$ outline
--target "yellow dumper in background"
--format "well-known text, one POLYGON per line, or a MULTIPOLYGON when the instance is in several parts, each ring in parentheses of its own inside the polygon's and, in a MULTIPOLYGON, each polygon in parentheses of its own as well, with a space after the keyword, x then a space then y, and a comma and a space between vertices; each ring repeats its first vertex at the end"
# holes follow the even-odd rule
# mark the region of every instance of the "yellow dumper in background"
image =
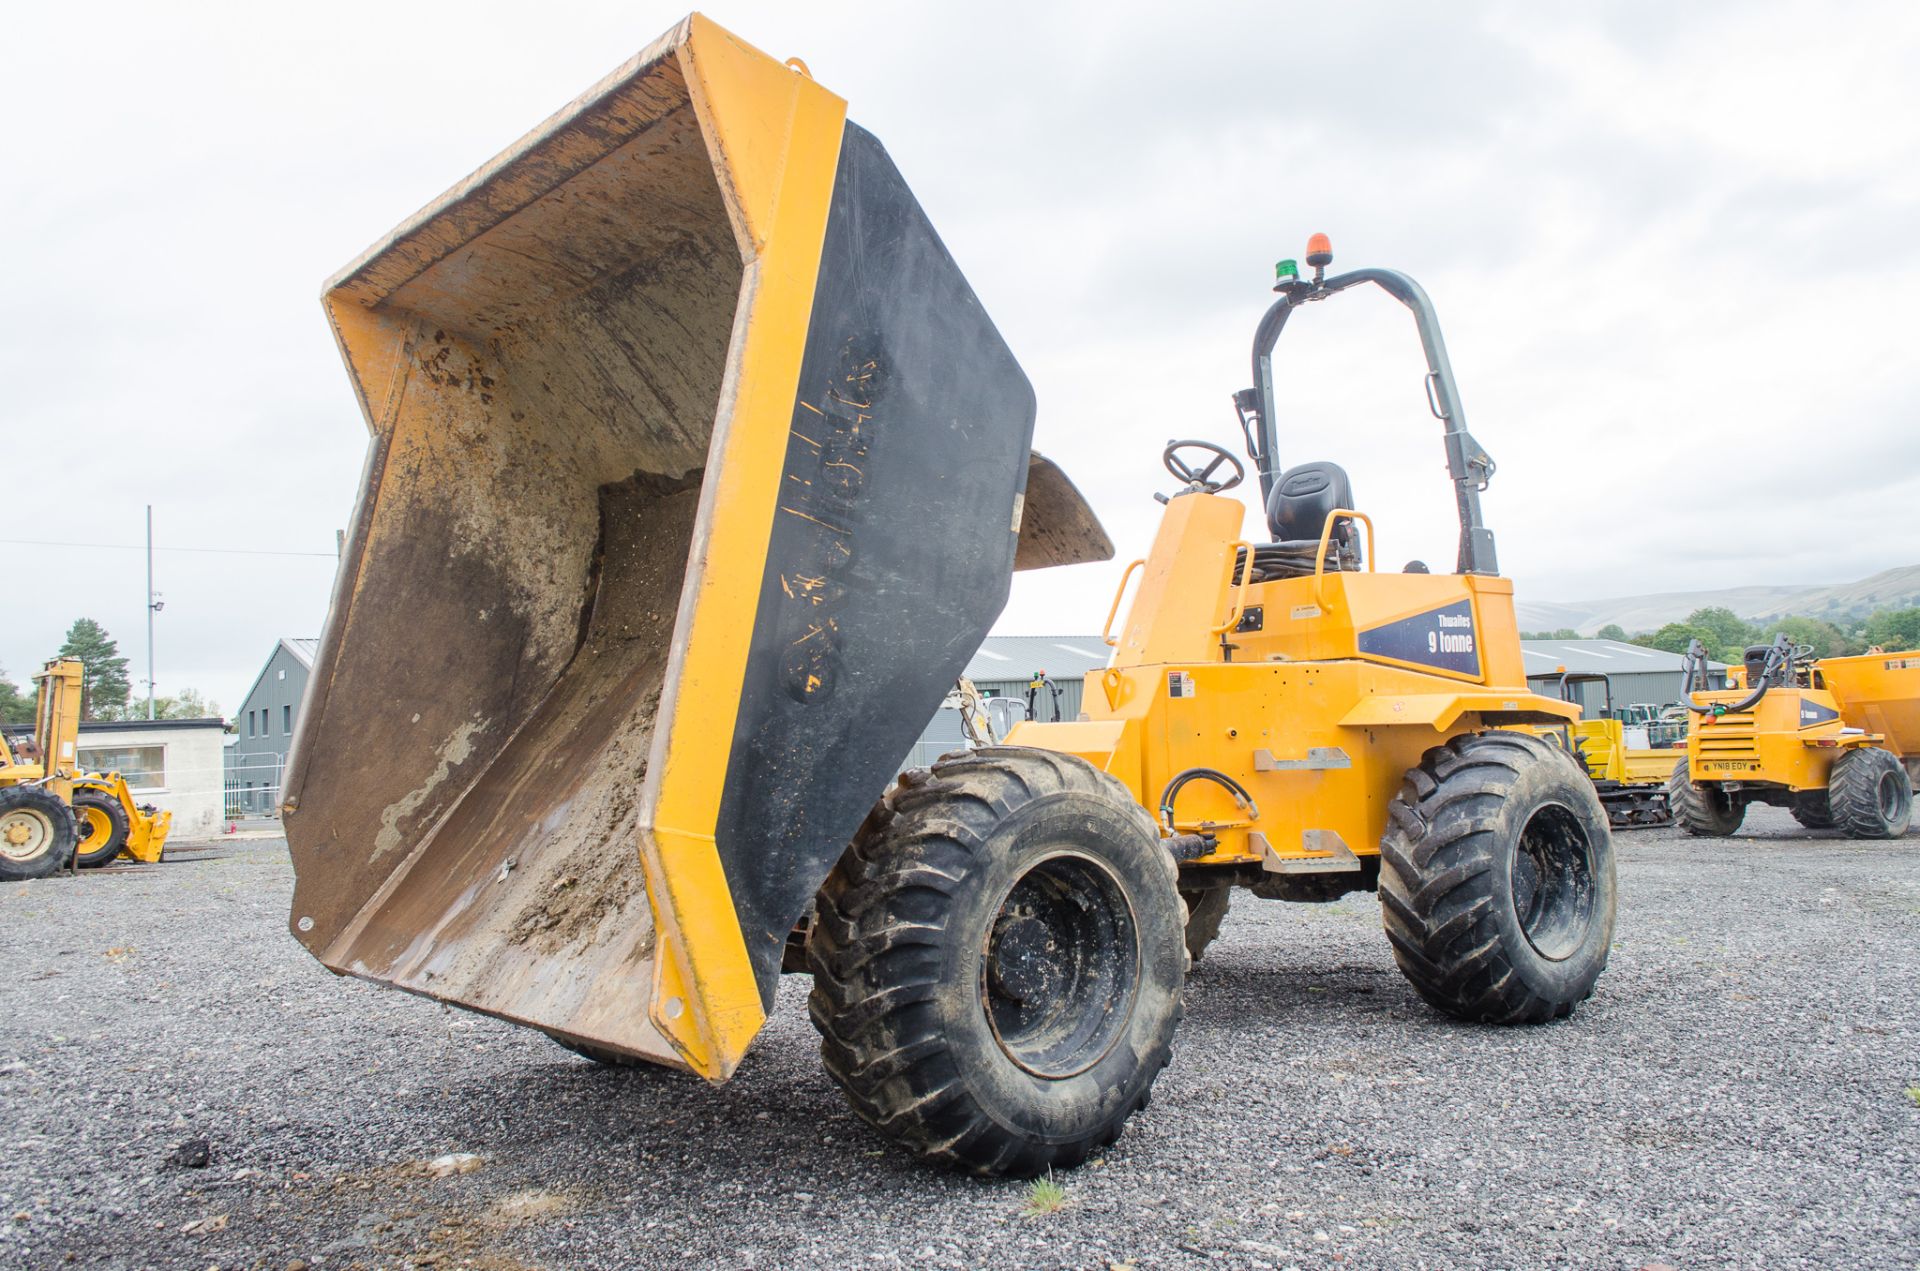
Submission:
POLYGON ((17 755, 0 734, 0 879, 45 877, 71 862, 83 867, 103 866, 123 854, 147 863, 161 860, 171 824, 171 813, 136 803, 127 784, 118 773, 87 772, 78 765, 77 744, 84 665, 76 659, 54 659, 35 677, 38 689, 35 731, 30 742, 19 745, 17 755))
POLYGON ((1839 830, 1854 838, 1883 839, 1904 836, 1911 825, 1915 775, 1920 771, 1920 651, 1813 660, 1809 649, 1778 635, 1772 644, 1752 646, 1726 691, 1698 694, 1687 691, 1704 674, 1705 650, 1697 639, 1689 650, 1682 698, 1692 715, 1685 758, 1674 767, 1668 786, 1675 819, 1696 836, 1727 836, 1738 830, 1750 803, 1784 806, 1806 828, 1839 830))

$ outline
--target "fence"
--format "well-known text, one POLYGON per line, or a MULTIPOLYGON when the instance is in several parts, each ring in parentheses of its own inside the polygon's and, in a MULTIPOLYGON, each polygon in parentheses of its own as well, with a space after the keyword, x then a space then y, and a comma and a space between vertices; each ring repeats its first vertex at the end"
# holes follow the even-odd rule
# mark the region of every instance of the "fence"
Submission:
POLYGON ((280 799, 285 763, 277 757, 272 760, 228 766, 225 771, 223 802, 223 816, 230 821, 260 818, 278 819, 280 799))

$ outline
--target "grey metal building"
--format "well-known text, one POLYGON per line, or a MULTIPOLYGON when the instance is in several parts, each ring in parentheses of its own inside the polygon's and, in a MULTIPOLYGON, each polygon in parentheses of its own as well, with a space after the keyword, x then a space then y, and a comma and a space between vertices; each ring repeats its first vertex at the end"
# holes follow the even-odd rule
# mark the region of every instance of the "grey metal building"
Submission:
POLYGON ((281 638, 232 720, 237 734, 225 754, 228 815, 277 815, 281 781, 317 647, 317 639, 281 638))
MULTIPOLYGON (((1529 686, 1546 695, 1557 696, 1560 671, 1607 674, 1615 707, 1633 704, 1666 705, 1680 701, 1683 662, 1680 655, 1611 640, 1583 639, 1575 640, 1530 640, 1521 642, 1529 686)), ((1600 710, 1604 694, 1601 684, 1574 685, 1576 699, 1590 717, 1600 710)), ((1724 687, 1726 665, 1710 661, 1708 688, 1724 687)))
MULTIPOLYGON (((1085 673, 1106 667, 1110 651, 1098 635, 1068 636, 989 636, 968 664, 964 674, 983 695, 1009 703, 993 709, 996 717, 1024 718, 1029 689, 1037 675, 1044 673, 1052 688, 1043 686, 1034 693, 1035 718, 1045 721, 1079 719, 1085 673)), ((906 766, 920 766, 964 744, 958 711, 942 709, 930 720, 905 762, 906 766)))

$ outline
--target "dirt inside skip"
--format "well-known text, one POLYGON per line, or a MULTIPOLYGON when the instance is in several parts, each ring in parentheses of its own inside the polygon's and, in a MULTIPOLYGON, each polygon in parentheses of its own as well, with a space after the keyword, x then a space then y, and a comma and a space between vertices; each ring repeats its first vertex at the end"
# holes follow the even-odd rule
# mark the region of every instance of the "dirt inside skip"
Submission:
POLYGON ((360 972, 472 1007, 603 1044, 646 1051, 657 1041, 646 1021, 654 936, 638 849, 636 803, 646 769, 699 496, 697 475, 678 483, 641 475, 601 490, 602 527, 592 599, 580 646, 545 700, 458 801, 355 935, 349 957, 360 972))

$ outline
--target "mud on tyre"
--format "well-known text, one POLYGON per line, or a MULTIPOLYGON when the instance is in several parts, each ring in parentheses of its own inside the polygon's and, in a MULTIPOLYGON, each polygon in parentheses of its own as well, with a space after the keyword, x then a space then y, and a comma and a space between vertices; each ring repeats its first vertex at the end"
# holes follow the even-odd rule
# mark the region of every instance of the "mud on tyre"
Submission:
POLYGON ((1566 1016, 1589 995, 1606 964, 1615 913, 1614 869, 1607 817, 1583 768, 1561 748, 1526 733, 1497 731, 1460 736, 1423 756, 1390 806, 1389 828, 1383 837, 1379 889, 1387 934, 1402 972, 1426 1001, 1444 1012, 1469 1021, 1506 1024, 1542 1022, 1566 1016))
POLYGON ((946 757, 929 769, 907 772, 870 815, 820 892, 806 951, 814 982, 809 1004, 827 1069, 861 1118, 929 1158, 981 1173, 1025 1176, 1075 1164, 1116 1139, 1167 1062, 1180 1013, 1187 956, 1175 865, 1149 817, 1118 782, 1074 757, 1018 747, 994 747, 946 757))

